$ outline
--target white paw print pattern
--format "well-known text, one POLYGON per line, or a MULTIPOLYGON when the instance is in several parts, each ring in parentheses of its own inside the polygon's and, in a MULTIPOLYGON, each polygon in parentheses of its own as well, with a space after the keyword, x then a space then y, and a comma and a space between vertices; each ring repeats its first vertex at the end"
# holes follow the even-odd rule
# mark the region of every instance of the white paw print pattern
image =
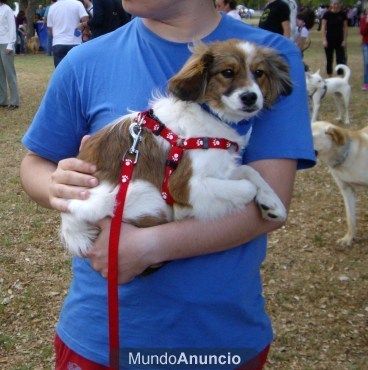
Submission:
POLYGON ((231 144, 230 142, 227 142, 226 145, 227 148, 230 148, 231 144))
POLYGON ((129 181, 129 177, 127 175, 123 175, 121 179, 122 182, 125 183, 129 181))
POLYGON ((184 140, 183 143, 184 146, 187 146, 188 144, 187 140, 184 140))
POLYGON ((176 162, 179 160, 179 154, 175 153, 172 157, 172 160, 176 162))
POLYGON ((203 145, 203 140, 202 139, 198 139, 196 142, 196 145, 199 146, 203 145))
POLYGON ((158 131, 160 127, 160 125, 156 124, 155 124, 153 129, 154 131, 158 131))
POLYGON ((165 201, 167 198, 167 193, 166 192, 162 192, 162 196, 165 201))
POLYGON ((174 138, 172 133, 168 133, 166 136, 167 139, 172 140, 174 138))
POLYGON ((215 146, 219 146, 220 145, 220 141, 216 139, 215 138, 212 142, 213 145, 215 146))

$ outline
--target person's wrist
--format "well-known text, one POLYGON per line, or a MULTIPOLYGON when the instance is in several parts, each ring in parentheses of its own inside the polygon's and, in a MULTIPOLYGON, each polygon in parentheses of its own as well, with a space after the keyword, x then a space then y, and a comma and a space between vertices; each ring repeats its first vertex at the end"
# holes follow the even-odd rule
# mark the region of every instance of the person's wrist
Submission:
POLYGON ((165 256, 164 251, 160 244, 159 239, 159 233, 156 227, 151 227, 145 228, 140 229, 140 236, 142 241, 138 243, 142 249, 141 253, 144 261, 144 264, 148 266, 159 264, 166 261, 167 259, 165 256))

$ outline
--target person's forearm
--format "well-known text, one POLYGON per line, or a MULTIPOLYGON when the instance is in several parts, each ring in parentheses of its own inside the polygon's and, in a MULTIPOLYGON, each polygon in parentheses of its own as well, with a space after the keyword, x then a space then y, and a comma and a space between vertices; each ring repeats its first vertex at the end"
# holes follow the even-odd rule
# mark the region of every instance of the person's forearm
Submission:
POLYGON ((284 36, 289 38, 291 35, 291 29, 290 22, 288 21, 284 21, 283 23, 282 21, 283 34, 284 36))
POLYGON ((28 153, 24 158, 21 164, 20 171, 21 182, 23 187, 26 192, 30 197, 32 199, 42 206, 48 208, 52 208, 49 202, 49 191, 48 191, 51 175, 56 169, 56 164, 31 153, 28 153))
POLYGON ((156 233, 150 233, 150 237, 153 237, 155 247, 153 251, 154 255, 153 259, 156 263, 214 253, 224 251, 240 245, 253 239, 259 235, 270 232, 280 227, 281 223, 263 220, 260 216, 260 212, 255 203, 251 203, 240 213, 235 213, 222 218, 210 221, 200 221, 192 219, 166 224, 155 228, 156 233))
POLYGON ((322 37, 322 41, 327 41, 326 32, 326 21, 324 20, 322 20, 321 33, 322 37))
MULTIPOLYGON (((200 221, 192 219, 161 225, 148 230, 147 236, 152 244, 152 259, 155 263, 213 253, 227 250, 249 241, 262 234, 270 232, 282 226, 282 222, 267 221, 261 218, 260 211, 254 202, 244 207, 244 211, 235 213, 222 218, 210 221, 200 221)), ((286 159, 287 164, 282 167, 283 171, 276 171, 280 167, 275 166, 276 170, 266 180, 279 196, 287 209, 290 203, 293 186, 296 167, 295 161, 287 161, 286 159)), ((270 161, 267 166, 271 166, 272 161, 270 161)))
POLYGON ((348 33, 348 26, 347 22, 348 21, 344 22, 344 30, 343 28, 344 32, 344 36, 342 37, 344 37, 343 41, 346 45, 348 33))

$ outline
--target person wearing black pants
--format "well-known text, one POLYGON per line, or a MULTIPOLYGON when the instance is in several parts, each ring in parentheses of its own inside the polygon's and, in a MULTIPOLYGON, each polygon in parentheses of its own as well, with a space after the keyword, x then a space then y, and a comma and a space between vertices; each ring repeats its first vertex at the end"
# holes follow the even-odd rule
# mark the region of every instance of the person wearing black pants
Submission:
POLYGON ((346 13, 342 10, 342 6, 339 0, 331 0, 330 9, 324 13, 322 20, 322 30, 323 44, 326 56, 326 72, 329 77, 331 77, 333 72, 333 57, 335 52, 336 58, 336 64, 347 64, 346 45, 348 25, 348 21, 346 13))

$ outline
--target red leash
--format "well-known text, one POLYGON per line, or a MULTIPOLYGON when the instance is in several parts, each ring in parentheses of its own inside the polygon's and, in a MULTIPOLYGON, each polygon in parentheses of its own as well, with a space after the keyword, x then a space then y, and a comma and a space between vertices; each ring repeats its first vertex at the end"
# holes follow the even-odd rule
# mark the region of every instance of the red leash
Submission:
POLYGON ((120 177, 120 186, 116 198, 116 208, 111 223, 109 243, 108 262, 108 306, 109 328, 110 369, 119 369, 119 308, 118 285, 118 266, 119 242, 122 225, 122 217, 128 187, 133 171, 135 162, 132 160, 127 158, 123 160, 120 177))
POLYGON ((120 184, 118 192, 116 196, 116 204, 110 227, 108 258, 108 304, 109 356, 110 364, 109 369, 119 370, 119 351, 120 347, 119 338, 119 311, 118 278, 119 242, 121 232, 124 206, 129 183, 132 177, 134 166, 137 162, 139 154, 138 147, 143 126, 149 129, 157 136, 161 136, 170 143, 171 147, 169 153, 165 169, 162 191, 162 195, 168 204, 173 204, 174 202, 169 191, 169 178, 177 166, 186 149, 206 149, 213 148, 226 150, 232 147, 237 151, 239 145, 228 140, 219 138, 194 138, 182 139, 175 134, 170 130, 154 116, 152 111, 147 111, 139 114, 129 127, 130 134, 133 140, 133 144, 124 157, 122 163, 120 175, 120 184), (126 156, 130 154, 136 157, 131 159, 126 156))

